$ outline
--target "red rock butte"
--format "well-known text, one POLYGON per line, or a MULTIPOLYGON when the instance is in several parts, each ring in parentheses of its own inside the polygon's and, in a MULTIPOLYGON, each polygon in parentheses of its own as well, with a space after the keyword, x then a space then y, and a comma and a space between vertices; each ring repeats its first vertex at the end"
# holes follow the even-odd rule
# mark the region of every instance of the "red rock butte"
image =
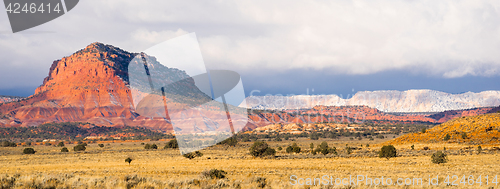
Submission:
POLYGON ((42 85, 36 89, 35 94, 19 102, 8 103, 0 105, 0 112, 9 115, 11 119, 7 122, 3 121, 3 125, 18 126, 33 126, 48 122, 57 122, 80 121, 93 123, 97 125, 112 126, 124 125, 133 126, 146 126, 152 129, 171 130, 171 126, 162 118, 145 118, 134 112, 128 80, 127 71, 129 63, 138 53, 130 53, 119 48, 95 42, 67 57, 54 61, 49 71, 49 75, 45 78, 42 85))

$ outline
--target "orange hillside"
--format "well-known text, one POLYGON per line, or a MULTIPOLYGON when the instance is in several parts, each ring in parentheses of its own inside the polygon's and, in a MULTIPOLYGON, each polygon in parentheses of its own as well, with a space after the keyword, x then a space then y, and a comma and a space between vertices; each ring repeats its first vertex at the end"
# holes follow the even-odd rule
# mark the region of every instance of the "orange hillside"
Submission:
POLYGON ((385 143, 392 144, 423 143, 468 143, 472 144, 499 143, 500 133, 500 113, 491 113, 482 115, 457 118, 444 123, 427 130, 425 133, 417 133, 407 134, 387 142, 385 143))

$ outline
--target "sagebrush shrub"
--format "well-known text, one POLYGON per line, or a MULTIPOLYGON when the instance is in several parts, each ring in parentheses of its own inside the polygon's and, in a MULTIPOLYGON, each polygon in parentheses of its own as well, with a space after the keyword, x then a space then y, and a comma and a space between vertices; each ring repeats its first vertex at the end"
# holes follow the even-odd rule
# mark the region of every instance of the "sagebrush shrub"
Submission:
POLYGON ((65 147, 64 146, 61 150, 61 152, 69 152, 69 150, 65 147))
POLYGON ((387 145, 382 147, 380 152, 379 153, 379 157, 381 158, 385 158, 390 159, 392 157, 397 157, 397 152, 396 148, 392 145, 387 145))
POLYGON ((237 145, 238 141, 236 138, 237 137, 232 136, 234 137, 230 137, 220 142, 219 144, 223 144, 234 147, 237 145))
POLYGON ((129 163, 129 166, 130 164, 133 159, 129 157, 125 159, 125 162, 129 163))
POLYGON ((250 148, 249 150, 251 155, 255 157, 272 156, 274 156, 276 152, 274 149, 270 148, 266 142, 262 141, 256 141, 250 148))
POLYGON ((327 142, 323 141, 325 142, 323 142, 314 150, 313 154, 322 153, 324 155, 328 155, 326 154, 332 153, 337 154, 336 149, 335 147, 331 148, 329 147, 327 142))
POLYGON ((292 153, 292 152, 296 153, 300 153, 301 152, 301 148, 295 143, 294 142, 292 146, 288 146, 286 149, 287 154, 288 153, 292 153))
POLYGON ((437 152, 433 154, 432 154, 431 158, 433 163, 437 164, 446 163, 447 161, 447 155, 441 151, 439 151, 437 152))
POLYGON ((198 157, 202 157, 203 155, 201 152, 197 151, 193 152, 192 152, 184 154, 182 155, 186 158, 191 159, 198 157))
POLYGON ((2 147, 15 147, 18 145, 16 143, 7 141, 3 141, 1 144, 2 147))
POLYGON ((32 148, 26 148, 23 150, 23 154, 34 154, 36 151, 32 148))
POLYGON ((450 140, 451 138, 452 137, 448 134, 447 133, 443 140, 446 141, 450 140))
POLYGON ((170 140, 165 146, 164 149, 172 148, 175 149, 179 148, 178 143, 176 139, 174 139, 170 140))
MULTIPOLYGON (((74 146, 73 150, 74 148, 74 151, 85 151, 86 149, 86 148, 83 144, 79 144, 79 145, 74 146)), ((85 142, 84 144, 86 144, 85 142)))
POLYGON ((348 146, 347 148, 346 146, 346 152, 347 154, 351 154, 352 152, 352 148, 348 146))
POLYGON ((207 170, 202 172, 202 176, 206 178, 217 179, 221 179, 226 177, 227 172, 226 172, 222 170, 214 169, 210 169, 212 170, 207 170))
POLYGON ((146 144, 144 147, 144 149, 157 149, 158 148, 156 144, 146 144))
POLYGON ((266 181, 267 179, 263 177, 258 177, 256 178, 255 178, 253 182, 256 182, 257 183, 257 187, 262 188, 263 188, 267 185, 267 181, 266 181))

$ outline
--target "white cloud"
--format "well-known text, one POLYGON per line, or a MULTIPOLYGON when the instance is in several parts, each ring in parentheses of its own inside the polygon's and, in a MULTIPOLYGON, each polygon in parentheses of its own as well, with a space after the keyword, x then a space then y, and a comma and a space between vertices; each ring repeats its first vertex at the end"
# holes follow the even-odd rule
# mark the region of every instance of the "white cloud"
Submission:
POLYGON ((143 28, 142 28, 133 32, 131 36, 133 40, 138 41, 146 42, 152 44, 150 45, 154 45, 158 43, 158 41, 164 41, 170 39, 189 33, 181 29, 177 29, 176 31, 168 30, 158 32, 156 31, 150 31, 143 28))
POLYGON ((260 69, 264 68, 275 69, 306 68, 327 69, 343 73, 360 74, 368 74, 386 70, 404 70, 415 71, 448 77, 460 77, 466 75, 490 75, 499 73, 490 70, 500 68, 500 56, 496 55, 500 48, 500 3, 496 1, 370 1, 357 1, 300 1, 244 2, 239 4, 241 13, 246 19, 259 23, 263 27, 274 27, 269 31, 257 36, 240 35, 231 37, 219 36, 203 37, 200 41, 207 58, 214 62, 223 62, 239 67, 260 69))
MULTIPOLYGON (((6 15, 0 16, 0 54, 3 58, 2 67, 13 66, 30 68, 35 67, 45 67, 36 74, 45 75, 52 61, 80 49, 93 42, 98 41, 114 45, 129 51, 138 52, 170 38, 190 32, 196 32, 205 61, 209 68, 219 68, 232 69, 241 72, 258 72, 262 70, 273 70, 306 69, 329 70, 333 73, 368 74, 389 70, 400 70, 450 78, 468 75, 484 76, 499 75, 500 59, 500 1, 490 0, 467 1, 445 0, 440 1, 424 0, 419 1, 365 0, 339 0, 335 1, 315 0, 278 0, 274 1, 254 0, 231 1, 227 0, 209 1, 187 1, 88 0, 81 1, 75 8, 65 15, 48 23, 32 29, 31 31, 52 31, 56 33, 36 34, 27 32, 15 34, 5 34, 9 29, 6 15)), ((1 69, 0 80, 8 80, 7 75, 12 75, 11 69, 1 69)))

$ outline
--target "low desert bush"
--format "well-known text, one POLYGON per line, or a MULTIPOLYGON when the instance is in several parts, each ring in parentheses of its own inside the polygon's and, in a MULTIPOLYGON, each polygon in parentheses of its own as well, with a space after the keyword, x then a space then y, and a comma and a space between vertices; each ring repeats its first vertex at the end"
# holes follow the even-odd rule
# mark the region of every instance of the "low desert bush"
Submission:
POLYGON ((256 141, 250 148, 249 150, 251 155, 255 157, 273 156, 274 156, 276 152, 274 149, 270 148, 266 142, 260 141, 256 141))
POLYGON ((1 144, 2 147, 15 147, 18 145, 16 143, 7 141, 3 141, 1 144))
POLYGON ((129 166, 130 164, 133 159, 129 157, 125 159, 125 162, 129 163, 129 166))
POLYGON ((164 147, 164 149, 166 149, 170 148, 175 149, 179 148, 178 143, 176 139, 173 139, 169 141, 164 147))
POLYGON ((151 144, 146 144, 144 147, 144 149, 157 149, 158 148, 156 144, 153 144, 149 145, 151 144))
POLYGON ((450 140, 451 138, 452 137, 448 134, 446 134, 443 140, 446 141, 450 140))
POLYGON ((335 147, 331 148, 328 146, 327 142, 322 142, 313 152, 313 154, 322 153, 324 155, 326 155, 330 153, 333 153, 337 155, 336 149, 335 147))
POLYGON ((387 145, 382 147, 380 152, 379 153, 379 157, 381 158, 385 158, 389 159, 393 157, 397 157, 397 152, 396 148, 392 145, 387 145))
POLYGON ((36 151, 32 148, 24 148, 23 153, 24 154, 34 154, 36 151))
POLYGON ((61 150, 61 152, 69 152, 69 150, 65 147, 64 146, 61 150))
POLYGON ((219 144, 231 146, 233 146, 233 147, 237 145, 238 141, 237 141, 236 137, 230 137, 218 143, 219 144))
POLYGON ((265 177, 257 177, 252 181, 256 183, 257 183, 257 187, 259 188, 263 188, 266 187, 267 183, 266 179, 267 180, 265 177))
POLYGON ((222 179, 226 177, 227 172, 226 172, 222 170, 214 169, 210 169, 212 170, 207 170, 202 172, 201 175, 201 176, 205 178, 216 179, 222 179))
POLYGON ((189 159, 193 159, 197 157, 202 157, 203 155, 201 152, 197 151, 193 152, 191 152, 189 153, 183 154, 184 157, 189 159))
POLYGON ((446 163, 447 161, 447 155, 441 151, 437 151, 436 153, 432 154, 431 158, 433 163, 437 164, 446 163))
POLYGON ((84 143, 82 144, 79 144, 75 146, 74 146, 73 150, 76 151, 85 151, 86 150, 86 146, 85 148, 86 145, 82 145, 87 143, 84 143))
POLYGON ((295 153, 299 153, 301 152, 301 148, 295 143, 291 144, 293 145, 287 147, 286 150, 287 153, 293 153, 291 152, 295 153))

